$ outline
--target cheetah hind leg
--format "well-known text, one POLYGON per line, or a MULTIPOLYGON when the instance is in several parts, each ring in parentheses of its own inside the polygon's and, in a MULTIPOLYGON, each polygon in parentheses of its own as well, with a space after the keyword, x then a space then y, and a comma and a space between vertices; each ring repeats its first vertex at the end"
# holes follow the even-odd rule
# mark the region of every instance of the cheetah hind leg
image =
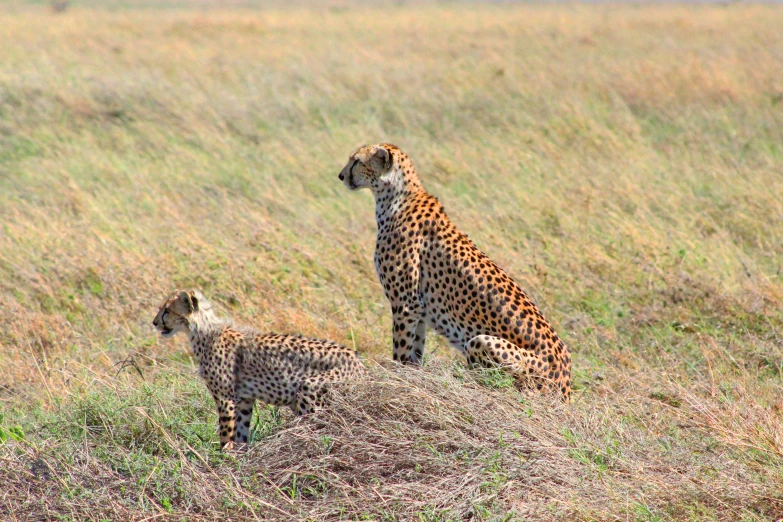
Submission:
POLYGON ((333 383, 344 380, 344 371, 340 368, 334 368, 334 369, 324 372, 306 379, 302 384, 297 394, 294 412, 298 415, 305 415, 311 413, 325 404, 329 385, 333 383))
POLYGON ((247 444, 249 441, 249 431, 255 403, 255 399, 241 399, 236 404, 236 429, 235 442, 239 444, 247 444))
POLYGON ((513 376, 516 387, 523 392, 533 389, 542 390, 549 383, 545 373, 548 369, 548 365, 533 354, 504 339, 492 336, 480 335, 469 340, 466 344, 465 354, 470 365, 480 365, 484 367, 499 367, 513 376))

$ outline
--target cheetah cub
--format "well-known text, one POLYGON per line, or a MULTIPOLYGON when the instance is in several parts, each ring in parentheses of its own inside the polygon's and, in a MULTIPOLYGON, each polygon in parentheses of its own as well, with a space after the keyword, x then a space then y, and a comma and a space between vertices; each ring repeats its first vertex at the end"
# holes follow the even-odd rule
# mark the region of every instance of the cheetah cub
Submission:
POLYGON ((390 302, 393 319, 393 359, 405 363, 421 363, 427 324, 443 335, 473 364, 502 367, 512 374, 520 388, 549 389, 567 402, 571 392, 570 368, 571 361, 568 349, 521 287, 501 268, 480 251, 469 238, 454 225, 437 199, 425 190, 409 157, 396 146, 388 143, 359 147, 338 176, 350 190, 369 188, 375 198, 378 233, 374 258, 375 267, 387 298, 390 302))
POLYGON ((152 323, 164 337, 171 337, 180 332, 186 333, 201 374, 216 403, 219 420, 220 443, 223 449, 229 450, 237 443, 247 443, 251 418, 256 399, 271 405, 289 406, 296 415, 308 414, 322 404, 328 384, 363 377, 366 371, 356 352, 333 342, 286 335, 262 334, 251 328, 237 325, 217 317, 210 304, 199 291, 176 291, 164 301, 152 323))

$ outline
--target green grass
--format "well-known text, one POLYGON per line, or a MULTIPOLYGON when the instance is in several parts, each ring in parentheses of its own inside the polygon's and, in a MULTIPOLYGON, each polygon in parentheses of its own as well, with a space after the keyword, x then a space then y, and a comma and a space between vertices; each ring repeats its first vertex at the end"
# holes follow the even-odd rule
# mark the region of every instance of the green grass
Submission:
POLYGON ((80 2, 59 13, 31 2, 15 2, 0 18, 0 432, 0 511, 21 519, 145 519, 156 515, 208 520, 230 512, 242 517, 311 519, 440 520, 462 519, 645 520, 773 520, 783 517, 783 449, 781 375, 783 367, 783 83, 783 11, 777 6, 569 6, 470 4, 259 6, 244 2, 215 10, 193 0, 136 4, 80 2), (215 412, 183 340, 160 341, 150 325, 160 301, 176 287, 197 287, 225 314, 261 329, 329 338, 357 348, 367 360, 389 361, 391 316, 372 264, 375 228, 371 194, 347 192, 336 176, 356 146, 381 141, 396 143, 412 157, 427 188, 440 199, 457 225, 525 287, 573 351, 575 398, 566 410, 515 393, 501 373, 466 371, 443 339, 432 334, 427 341, 429 380, 409 383, 429 392, 443 386, 439 405, 402 418, 360 405, 339 417, 304 425, 277 410, 260 409, 253 452, 237 457, 218 454, 215 412), (415 491, 441 483, 456 488, 455 496, 426 503, 415 491), (356 422, 376 438, 353 446, 340 435, 356 422), (448 401, 496 400, 513 405, 489 412, 448 401), (392 472, 360 458, 385 454, 392 472), (500 433, 476 434, 468 420, 500 433), (351 503, 350 488, 361 493, 362 504, 351 503))

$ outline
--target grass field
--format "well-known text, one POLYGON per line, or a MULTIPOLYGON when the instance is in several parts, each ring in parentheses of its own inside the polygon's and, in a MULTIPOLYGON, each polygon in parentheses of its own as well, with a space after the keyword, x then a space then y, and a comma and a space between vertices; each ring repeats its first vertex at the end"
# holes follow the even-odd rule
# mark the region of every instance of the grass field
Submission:
POLYGON ((333 3, 329 6, 201 9, 209 2, 102 10, 94 2, 59 12, 19 2, 0 15, 0 398, 0 516, 4 520, 211 520, 230 514, 236 519, 371 520, 775 520, 783 517, 783 426, 783 9, 778 6, 675 6, 333 3), (571 406, 520 397, 499 374, 466 372, 443 339, 431 334, 423 371, 390 367, 391 314, 373 269, 374 206, 370 192, 349 193, 336 176, 356 146, 379 141, 395 142, 414 159, 426 187, 439 197, 458 226, 526 288, 571 348, 576 391, 571 406), (216 414, 182 337, 161 342, 150 325, 159 302, 176 287, 199 287, 221 312, 260 329, 331 338, 357 348, 373 368, 377 383, 337 393, 336 409, 302 420, 273 409, 260 409, 252 450, 242 457, 217 452, 216 414))

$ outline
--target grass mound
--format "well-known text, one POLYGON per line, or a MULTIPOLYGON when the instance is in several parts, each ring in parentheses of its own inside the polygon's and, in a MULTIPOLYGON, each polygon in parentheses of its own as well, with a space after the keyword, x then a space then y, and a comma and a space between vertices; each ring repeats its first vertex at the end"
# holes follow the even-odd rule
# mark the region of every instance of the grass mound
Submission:
POLYGON ((566 462, 555 457, 556 449, 540 432, 541 424, 551 424, 563 411, 563 406, 554 401, 544 400, 529 405, 520 394, 507 388, 500 390, 487 388, 475 379, 507 385, 505 379, 491 371, 475 374, 439 361, 425 369, 378 369, 371 387, 351 386, 337 392, 332 408, 321 412, 312 419, 298 419, 272 439, 253 448, 247 460, 251 469, 264 470, 268 478, 297 499, 299 508, 323 515, 346 515, 350 518, 370 514, 374 517, 404 520, 420 518, 442 520, 511 512, 542 494, 530 490, 533 484, 551 484, 559 482, 566 462), (534 409, 538 412, 536 421, 531 421, 534 409))

